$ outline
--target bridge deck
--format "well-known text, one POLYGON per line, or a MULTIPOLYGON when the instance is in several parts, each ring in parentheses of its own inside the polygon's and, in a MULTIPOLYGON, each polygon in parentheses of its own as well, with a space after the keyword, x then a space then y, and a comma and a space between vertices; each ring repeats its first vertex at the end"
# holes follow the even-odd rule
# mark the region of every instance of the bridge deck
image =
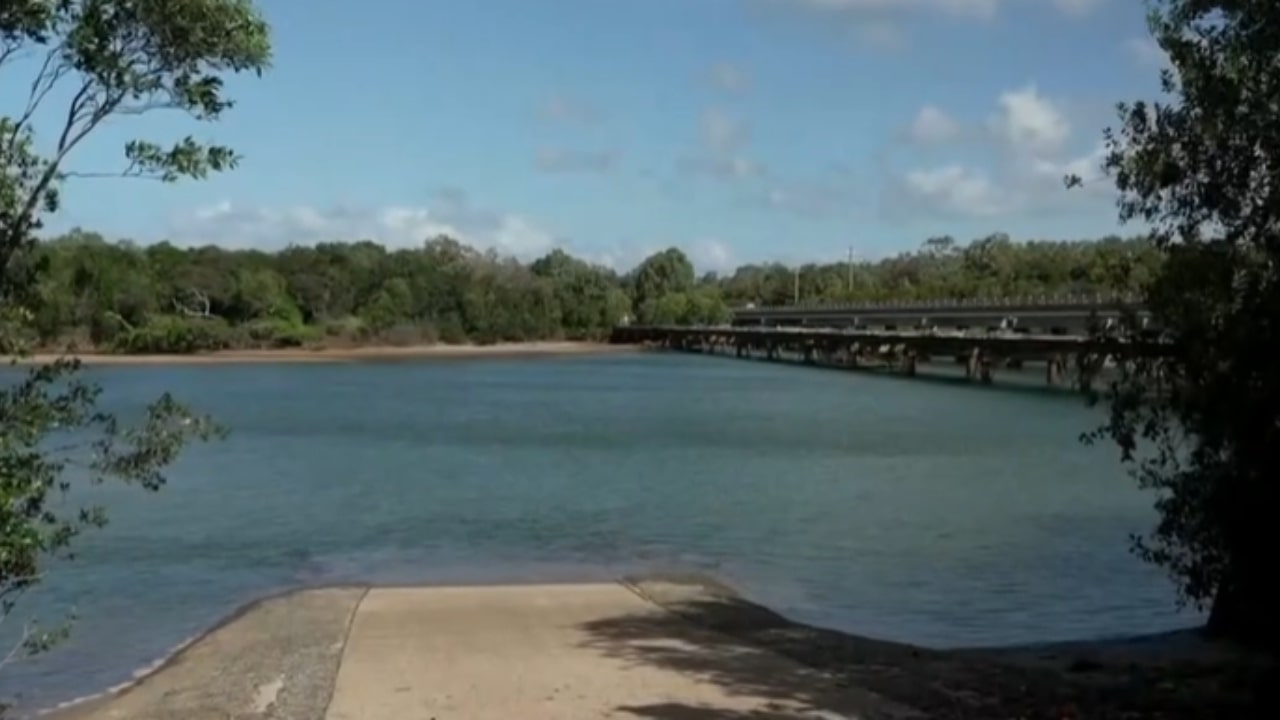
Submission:
POLYGON ((1047 382, 1053 386, 1065 381, 1086 391, 1105 364, 1117 358, 1162 355, 1168 348, 1157 341, 1132 341, 1117 337, 1076 334, 1046 334, 1009 331, 919 330, 881 330, 771 326, 725 326, 703 327, 663 326, 626 326, 616 328, 611 339, 615 343, 652 345, 691 352, 714 353, 732 352, 741 358, 761 355, 768 360, 799 359, 806 363, 854 368, 871 367, 896 369, 908 375, 915 375, 918 362, 949 356, 966 365, 966 376, 990 383, 996 366, 1020 366, 1026 362, 1044 362, 1047 382))
POLYGON ((863 328, 928 327, 1015 327, 1034 331, 1088 334, 1095 325, 1112 326, 1128 324, 1145 329, 1151 322, 1150 314, 1133 298, 1070 297, 1064 298, 979 299, 897 303, 832 303, 783 306, 748 306, 735 308, 731 314, 734 326, 850 326, 863 328))

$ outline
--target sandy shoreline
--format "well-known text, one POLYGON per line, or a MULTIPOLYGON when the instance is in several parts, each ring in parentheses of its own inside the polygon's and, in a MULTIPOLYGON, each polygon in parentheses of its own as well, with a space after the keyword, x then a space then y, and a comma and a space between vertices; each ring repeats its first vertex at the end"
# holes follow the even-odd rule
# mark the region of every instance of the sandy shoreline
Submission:
POLYGON ((174 717, 240 717, 251 711, 276 717, 354 720, 408 717, 406 709, 430 706, 460 720, 505 717, 517 705, 525 717, 635 716, 654 718, 753 717, 784 702, 791 713, 758 717, 858 717, 863 720, 938 717, 972 720, 1091 718, 1187 718, 1262 717, 1258 681, 1274 668, 1231 648, 1212 644, 1191 630, 1135 639, 972 650, 936 650, 802 625, 747 600, 712 579, 689 576, 629 578, 612 584, 511 585, 464 587, 338 587, 301 589, 248 604, 117 689, 52 710, 50 718, 82 720, 122 716, 158 720, 174 717), (521 676, 533 655, 542 671, 521 676), (637 672, 648 673, 648 681, 634 682, 637 672))
MULTIPOLYGON (((579 356, 635 352, 637 347, 603 343, 563 341, 556 342, 503 343, 488 345, 452 345, 444 344, 401 346, 365 346, 337 348, 258 350, 230 350, 191 354, 142 354, 136 355, 89 353, 74 354, 86 365, 190 365, 259 363, 342 363, 405 360, 484 358, 511 358, 549 356, 579 356)), ((42 352, 16 360, 20 364, 43 364, 65 356, 56 353, 42 352)))

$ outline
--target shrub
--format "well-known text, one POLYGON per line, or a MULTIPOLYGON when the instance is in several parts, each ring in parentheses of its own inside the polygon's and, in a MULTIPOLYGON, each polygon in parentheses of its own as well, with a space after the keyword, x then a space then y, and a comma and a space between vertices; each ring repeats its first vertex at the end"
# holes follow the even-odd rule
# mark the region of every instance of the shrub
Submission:
POLYGON ((129 329, 117 334, 111 346, 116 352, 134 354, 186 354, 219 350, 230 347, 232 332, 225 322, 217 318, 187 318, 172 316, 154 316, 141 326, 129 329))

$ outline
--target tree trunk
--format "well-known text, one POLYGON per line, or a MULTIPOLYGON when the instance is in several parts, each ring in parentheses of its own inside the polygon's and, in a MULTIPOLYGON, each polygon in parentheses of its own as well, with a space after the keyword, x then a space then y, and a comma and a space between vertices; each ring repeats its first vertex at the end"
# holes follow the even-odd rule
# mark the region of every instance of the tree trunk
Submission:
POLYGON ((1273 583, 1264 578, 1252 577, 1222 586, 1214 598, 1206 628, 1212 637, 1230 640, 1251 647, 1275 653, 1280 652, 1280 599, 1273 583))

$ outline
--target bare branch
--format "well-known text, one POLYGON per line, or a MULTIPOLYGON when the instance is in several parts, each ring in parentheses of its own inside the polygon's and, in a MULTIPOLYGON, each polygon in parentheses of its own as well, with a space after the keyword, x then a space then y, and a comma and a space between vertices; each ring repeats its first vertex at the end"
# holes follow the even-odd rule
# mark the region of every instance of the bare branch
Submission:
POLYGON ((18 218, 33 218, 40 202, 52 182, 58 177, 60 165, 71 150, 99 124, 114 111, 123 99, 123 93, 117 93, 107 98, 99 98, 94 95, 95 84, 93 80, 85 80, 69 104, 66 119, 58 140, 56 152, 39 179, 31 189, 18 218))
POLYGON ((0 49, 0 67, 11 60, 19 58, 29 53, 24 53, 23 50, 30 50, 20 43, 5 43, 3 49, 0 49))
POLYGON ((57 144, 57 154, 52 162, 56 165, 74 143, 78 141, 77 135, 83 137, 84 132, 75 133, 77 124, 83 120, 82 114, 92 98, 91 92, 95 83, 91 80, 85 80, 69 104, 66 119, 57 144))
POLYGON ((70 70, 70 66, 64 62, 54 63, 55 59, 62 58, 63 46, 58 46, 47 51, 41 67, 33 79, 29 90, 27 102, 23 113, 12 129, 9 141, 10 145, 14 142, 28 123, 47 95, 70 70))
POLYGON ((205 293, 193 288, 186 290, 188 294, 193 297, 200 309, 193 309, 184 303, 178 298, 173 298, 173 304, 176 310, 186 316, 191 317, 202 317, 206 318, 211 317, 211 304, 209 298, 205 293))
POLYGON ((34 632, 34 625, 29 623, 24 626, 20 637, 17 642, 13 645, 3 659, 0 659, 0 669, 12 663, 27 646, 34 632))
POLYGON ((123 325, 126 330, 133 331, 135 328, 130 322, 117 312, 110 310, 106 310, 104 315, 117 321, 123 325))
POLYGON ((160 174, 139 172, 134 169, 137 164, 132 164, 123 171, 111 172, 71 171, 62 173, 61 177, 68 179, 134 179, 164 181, 164 177, 160 174))
POLYGON ((172 100, 164 101, 156 100, 150 102, 135 104, 137 105, 121 105, 114 110, 115 114, 120 115, 139 115, 158 110, 182 110, 183 108, 172 100))

